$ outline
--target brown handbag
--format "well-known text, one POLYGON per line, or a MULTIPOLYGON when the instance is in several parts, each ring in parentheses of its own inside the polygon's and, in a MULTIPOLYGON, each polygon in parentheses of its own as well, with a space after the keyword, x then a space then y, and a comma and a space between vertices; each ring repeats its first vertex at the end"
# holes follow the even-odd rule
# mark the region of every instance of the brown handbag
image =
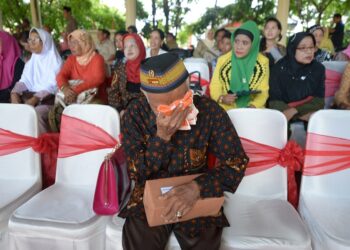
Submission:
MULTIPOLYGON (((40 101, 37 105, 54 105, 55 95, 51 94, 49 94, 40 101)), ((35 92, 28 91, 24 91, 21 96, 21 99, 23 103, 24 103, 30 99, 35 95, 35 92)))

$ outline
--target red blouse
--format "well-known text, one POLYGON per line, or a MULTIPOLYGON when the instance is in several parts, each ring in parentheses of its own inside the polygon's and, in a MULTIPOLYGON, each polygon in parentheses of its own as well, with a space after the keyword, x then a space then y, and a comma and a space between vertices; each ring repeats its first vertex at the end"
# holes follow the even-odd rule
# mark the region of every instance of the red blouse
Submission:
POLYGON ((78 94, 86 90, 97 87, 98 89, 98 96, 101 100, 106 101, 106 84, 105 86, 106 78, 106 73, 104 61, 103 57, 99 54, 95 54, 91 60, 87 65, 79 65, 74 55, 69 56, 60 71, 56 78, 59 89, 60 88, 68 83, 69 80, 76 80, 78 79, 84 82, 72 88, 78 94))

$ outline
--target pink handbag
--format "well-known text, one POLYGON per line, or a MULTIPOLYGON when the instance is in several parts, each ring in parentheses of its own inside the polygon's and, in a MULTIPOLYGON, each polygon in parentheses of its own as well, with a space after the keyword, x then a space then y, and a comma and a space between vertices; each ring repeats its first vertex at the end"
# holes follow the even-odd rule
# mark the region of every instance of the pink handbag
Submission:
POLYGON ((130 181, 127 170, 127 166, 125 154, 123 149, 119 144, 113 151, 113 152, 107 155, 101 165, 98 176, 95 192, 93 204, 93 209, 96 214, 101 215, 112 215, 118 213, 127 203, 129 199, 131 189, 130 185, 130 181))

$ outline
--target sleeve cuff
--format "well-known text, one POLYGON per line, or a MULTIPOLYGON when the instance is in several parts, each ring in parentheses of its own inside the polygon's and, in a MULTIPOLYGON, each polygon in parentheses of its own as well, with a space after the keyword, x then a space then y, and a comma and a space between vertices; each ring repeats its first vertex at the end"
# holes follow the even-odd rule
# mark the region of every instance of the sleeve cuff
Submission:
POLYGON ((204 173, 206 174, 203 174, 194 179, 194 181, 198 184, 200 191, 200 198, 219 197, 223 196, 223 191, 220 184, 217 180, 214 175, 208 173, 204 173))

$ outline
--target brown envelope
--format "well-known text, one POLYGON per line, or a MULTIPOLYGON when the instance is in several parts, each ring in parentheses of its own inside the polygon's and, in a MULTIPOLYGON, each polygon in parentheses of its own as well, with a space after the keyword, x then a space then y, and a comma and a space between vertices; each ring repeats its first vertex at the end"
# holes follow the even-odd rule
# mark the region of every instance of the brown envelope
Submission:
MULTIPOLYGON (((172 187, 180 185, 191 182, 195 178, 199 176, 199 174, 195 175, 190 175, 178 177, 166 178, 146 181, 143 199, 146 215, 149 226, 155 226, 167 224, 161 216, 162 212, 166 205, 167 201, 165 200, 161 200, 157 197, 161 196, 161 187, 172 187)), ((184 216, 177 221, 186 221, 194 218, 212 216, 218 216, 224 201, 224 197, 217 197, 213 198, 207 198, 198 200, 195 204, 191 211, 184 216)))

